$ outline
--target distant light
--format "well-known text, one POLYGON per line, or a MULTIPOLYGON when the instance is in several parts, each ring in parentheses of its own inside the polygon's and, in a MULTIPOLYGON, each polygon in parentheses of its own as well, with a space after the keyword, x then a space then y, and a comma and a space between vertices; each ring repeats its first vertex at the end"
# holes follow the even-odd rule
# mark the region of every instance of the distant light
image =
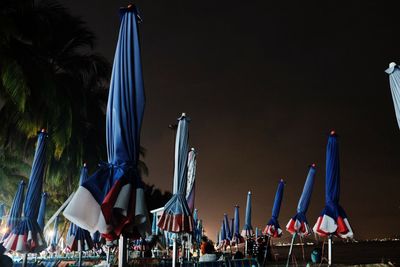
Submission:
POLYGON ((2 235, 3 233, 3 235, 7 232, 8 228, 5 226, 3 227, 2 227, 0 231, 2 235))
POLYGON ((47 233, 47 234, 51 239, 54 235, 54 231, 53 230, 49 230, 47 233))

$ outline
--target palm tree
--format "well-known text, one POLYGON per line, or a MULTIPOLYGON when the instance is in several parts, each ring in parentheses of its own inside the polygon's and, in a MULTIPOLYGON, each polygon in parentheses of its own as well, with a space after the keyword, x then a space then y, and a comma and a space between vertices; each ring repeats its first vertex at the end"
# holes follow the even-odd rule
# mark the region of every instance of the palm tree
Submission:
POLYGON ((36 132, 42 127, 48 129, 50 138, 48 149, 48 168, 46 186, 51 190, 55 190, 66 196, 74 189, 73 185, 77 178, 79 169, 84 159, 94 167, 105 154, 105 111, 108 80, 110 76, 110 65, 103 57, 93 52, 95 37, 82 20, 69 14, 67 10, 56 2, 44 0, 37 2, 22 0, 3 0, 0 4, 0 120, 2 124, 0 131, 0 148, 5 154, 17 151, 22 161, 33 154, 36 132))

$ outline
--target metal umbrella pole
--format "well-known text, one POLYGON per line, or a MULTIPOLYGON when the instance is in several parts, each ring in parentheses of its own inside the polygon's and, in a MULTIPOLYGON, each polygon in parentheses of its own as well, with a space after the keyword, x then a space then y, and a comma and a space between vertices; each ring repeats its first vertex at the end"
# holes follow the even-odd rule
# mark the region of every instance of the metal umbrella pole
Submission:
POLYGON ((328 240, 328 266, 332 266, 332 235, 329 235, 328 240))
POLYGON ((297 233, 295 233, 292 235, 292 239, 288 255, 286 266, 287 267, 289 266, 290 260, 292 253, 294 242, 297 235, 297 233))
POLYGON ((118 267, 123 267, 127 266, 127 241, 126 237, 122 234, 120 236, 119 243, 118 260, 118 267))
POLYGON ((268 235, 266 244, 265 248, 264 257, 262 266, 265 266, 268 252, 268 246, 270 242, 270 235, 269 237, 268 235))

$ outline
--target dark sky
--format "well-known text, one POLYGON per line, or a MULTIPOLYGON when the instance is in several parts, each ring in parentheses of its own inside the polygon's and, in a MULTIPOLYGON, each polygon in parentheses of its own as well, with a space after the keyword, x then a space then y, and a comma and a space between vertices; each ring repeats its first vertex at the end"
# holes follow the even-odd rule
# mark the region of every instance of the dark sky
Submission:
MULTIPOLYGON (((324 205, 325 155, 328 131, 335 128, 340 136, 342 187, 340 202, 347 212, 357 239, 399 235, 400 215, 399 181, 400 171, 400 132, 397 126, 387 75, 384 71, 390 61, 400 61, 400 21, 395 1, 355 1, 345 4, 329 1, 315 5, 282 1, 231 1, 137 0, 144 21, 141 26, 143 65, 147 103, 142 134, 142 145, 147 148, 146 162, 151 174, 144 180, 166 190, 172 189, 173 133, 167 127, 184 111, 193 119, 190 125, 190 145, 199 150, 198 159, 196 204, 204 221, 207 233, 214 239, 224 212, 233 215, 233 205, 240 204, 242 225, 247 191, 253 192, 253 226, 264 227, 270 217, 273 199, 278 181, 282 177, 287 181, 280 217, 282 229, 293 214, 306 177, 307 166, 314 161, 318 166, 314 191, 308 213, 310 224, 314 224, 324 205)), ((82 17, 98 37, 97 50, 112 61, 119 26, 118 7, 127 5, 127 1, 62 0, 72 13, 82 17)))

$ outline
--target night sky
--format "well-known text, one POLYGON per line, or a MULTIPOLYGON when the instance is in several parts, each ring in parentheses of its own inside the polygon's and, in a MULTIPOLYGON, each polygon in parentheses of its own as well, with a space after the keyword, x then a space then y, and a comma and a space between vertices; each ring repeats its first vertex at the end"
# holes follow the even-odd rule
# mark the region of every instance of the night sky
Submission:
MULTIPOLYGON (((253 227, 264 227, 271 215, 272 202, 279 179, 284 178, 286 183, 280 218, 282 229, 294 214, 309 165, 314 161, 317 165, 317 175, 308 215, 309 222, 313 226, 324 205, 325 165, 326 144, 329 131, 334 128, 340 136, 341 180, 341 204, 347 212, 357 239, 361 239, 399 235, 400 215, 400 132, 397 125, 387 75, 384 71, 392 60, 400 62, 400 16, 395 1, 355 1, 343 5, 333 1, 324 1, 318 5, 280 1, 226 1, 142 0, 135 2, 140 9, 144 22, 140 25, 144 76, 147 101, 141 143, 147 150, 146 162, 151 172, 144 180, 164 190, 172 190, 174 136, 168 125, 175 122, 181 112, 186 112, 192 119, 190 126, 190 145, 198 150, 196 204, 209 236, 213 239, 225 211, 232 217, 235 203, 240 205, 241 227, 244 221, 246 194, 249 189, 253 194, 253 227)), ((73 14, 81 16, 98 37, 97 50, 112 61, 119 27, 118 7, 127 5, 127 1, 62 0, 73 14)), ((289 240, 286 231, 283 240, 289 240)))

